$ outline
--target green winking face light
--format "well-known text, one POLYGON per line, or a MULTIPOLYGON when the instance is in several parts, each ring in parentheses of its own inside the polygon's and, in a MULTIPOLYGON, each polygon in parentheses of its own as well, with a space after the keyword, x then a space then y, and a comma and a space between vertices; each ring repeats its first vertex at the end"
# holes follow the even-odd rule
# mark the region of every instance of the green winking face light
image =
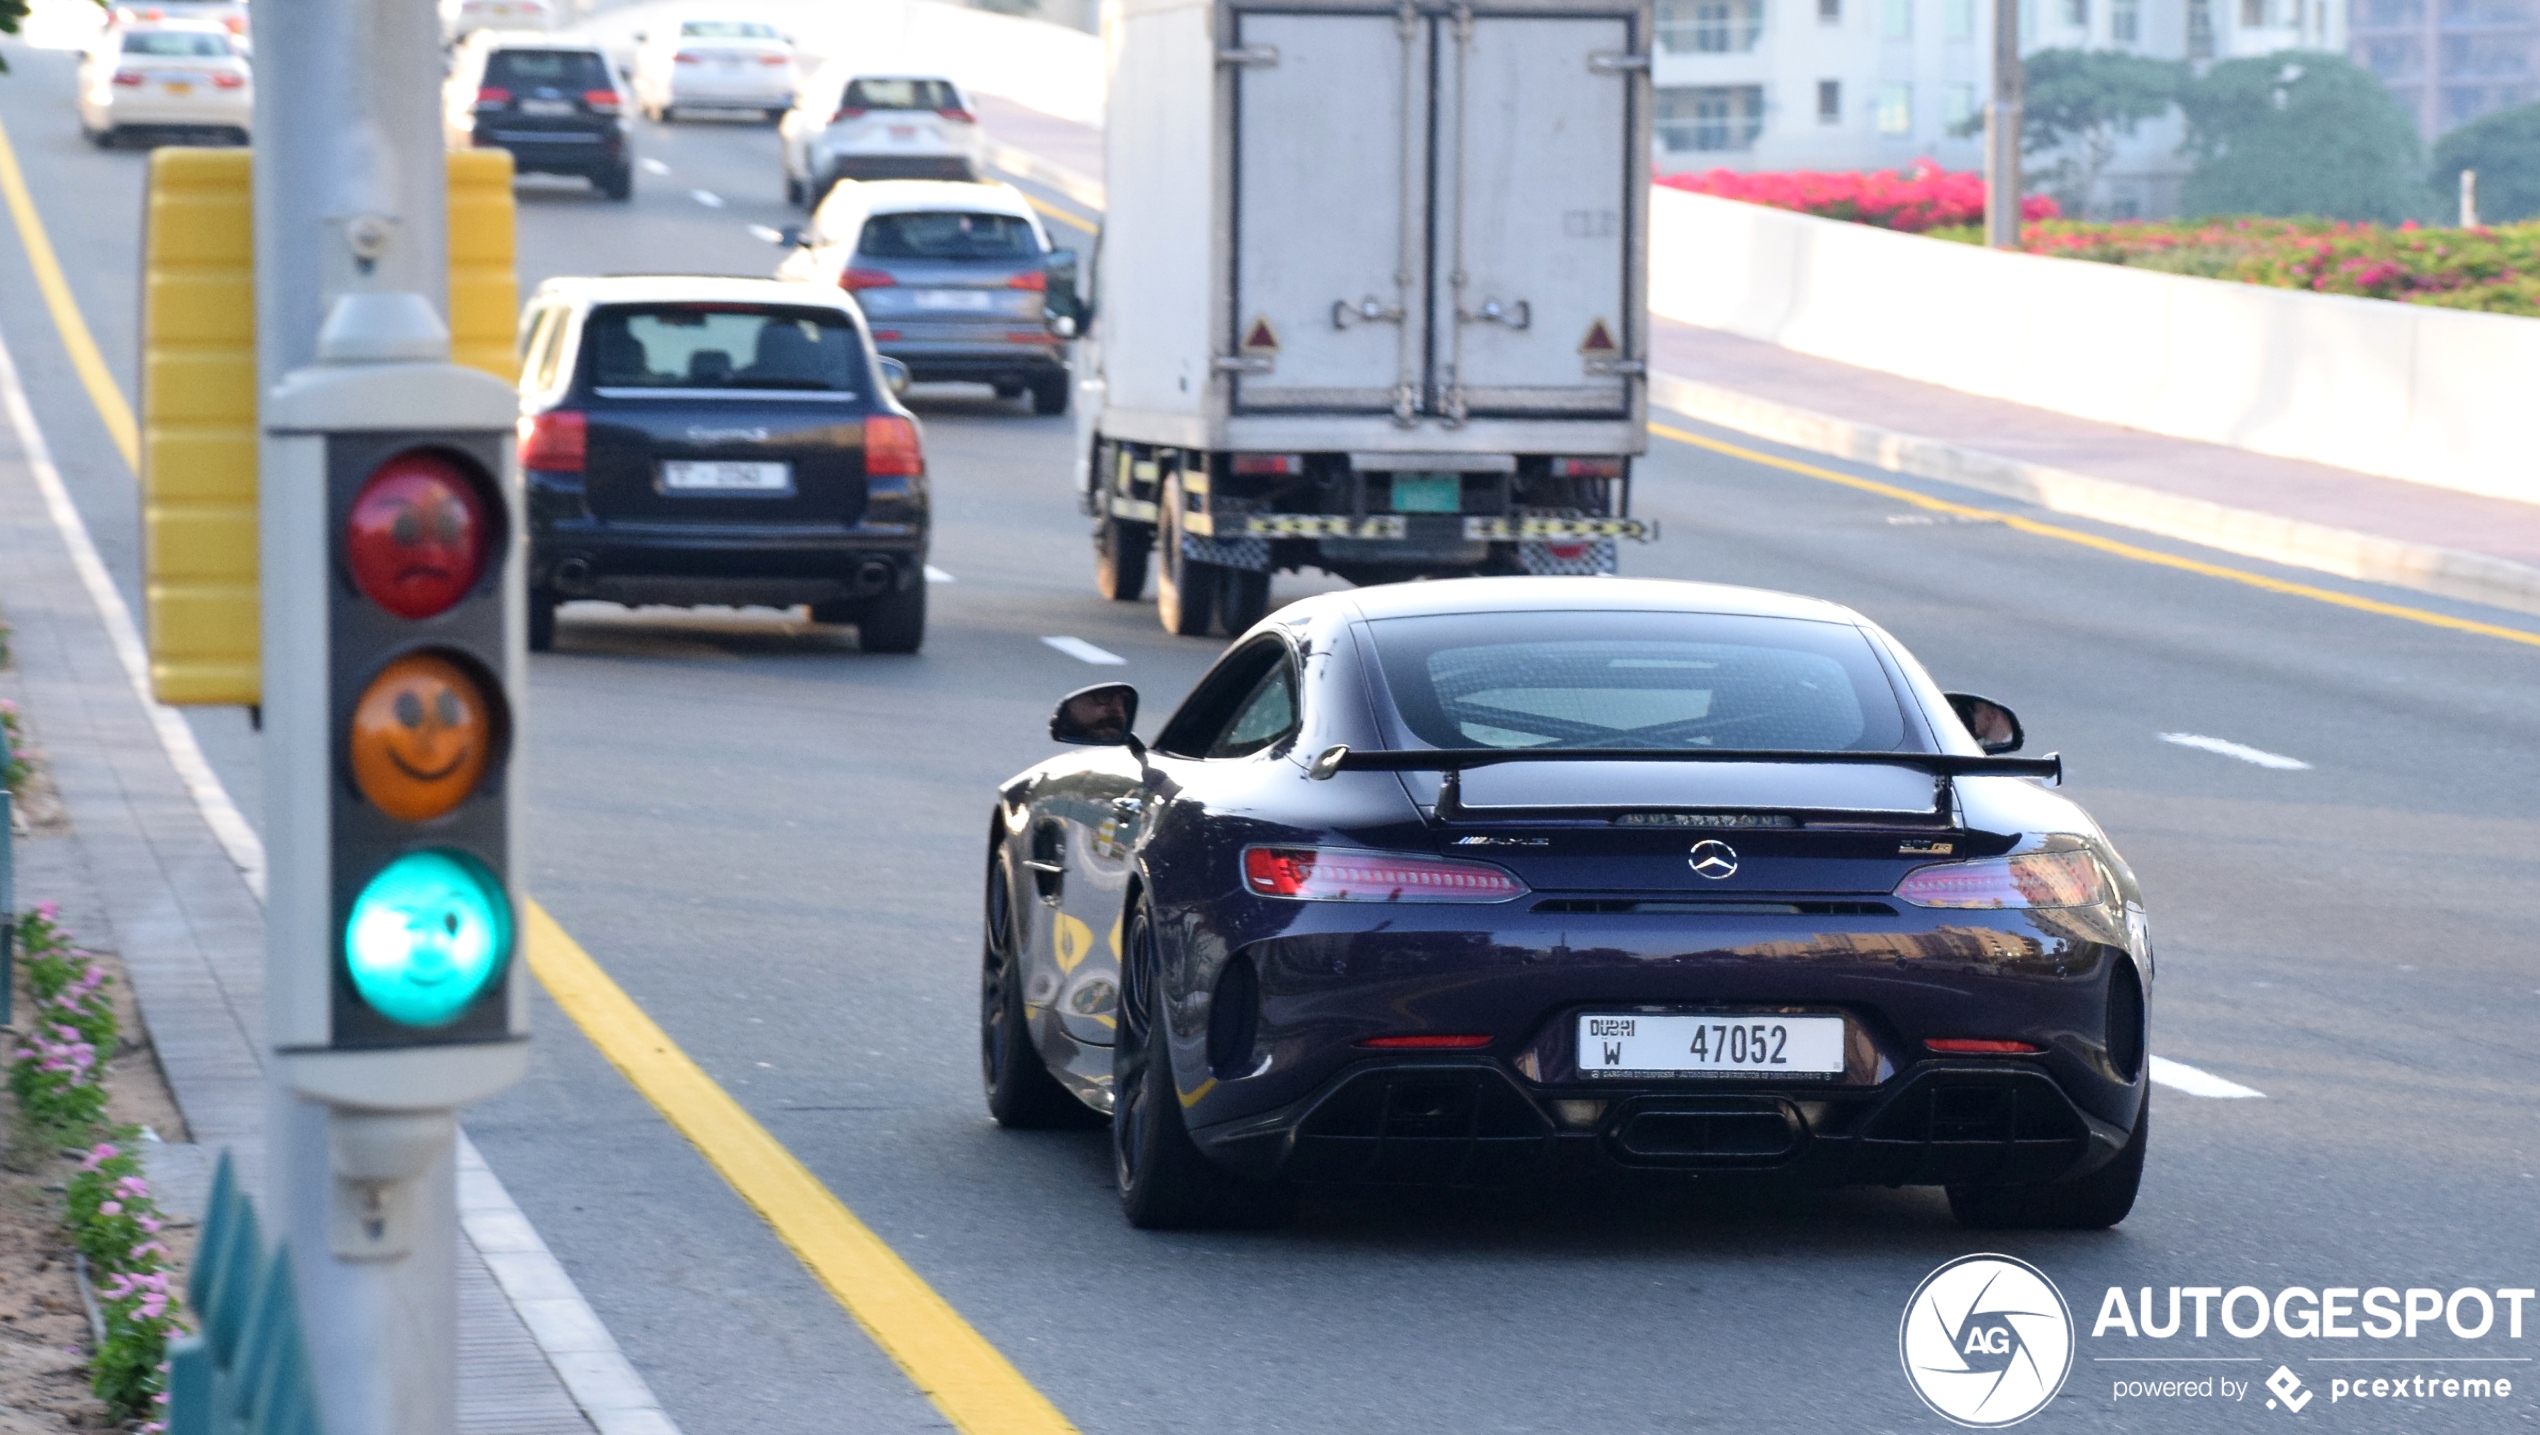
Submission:
POLYGON ((454 1021, 500 972, 512 946, 512 917, 508 900, 495 878, 474 860, 452 851, 421 851, 400 856, 372 879, 355 901, 345 930, 345 950, 353 987, 368 1005, 394 1022, 413 1027, 439 1027, 454 1021))

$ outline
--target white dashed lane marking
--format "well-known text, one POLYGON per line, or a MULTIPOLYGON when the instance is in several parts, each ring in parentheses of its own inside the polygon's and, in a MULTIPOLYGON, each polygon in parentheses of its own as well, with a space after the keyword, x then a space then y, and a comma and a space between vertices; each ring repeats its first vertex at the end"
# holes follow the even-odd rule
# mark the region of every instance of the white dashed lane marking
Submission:
POLYGON ((781 230, 761 224, 753 223, 746 227, 748 234, 762 242, 770 244, 778 244, 784 242, 781 230))
POLYGON ((695 189, 690 192, 693 200, 703 206, 717 209, 725 207, 725 201, 718 195, 705 189, 695 189))
POLYGON ((2153 1055, 2150 1059, 2150 1077, 2154 1082, 2193 1096, 2225 1099, 2262 1098, 2264 1093, 2179 1062, 2153 1055))
POLYGON ((1127 659, 1073 636, 1044 636, 1041 641, 1056 650, 1089 664, 1100 665, 1126 665, 1127 659))
POLYGON ((671 173, 670 166, 656 158, 647 157, 640 160, 639 164, 645 172, 657 176, 666 176, 671 173))
POLYGON ((2159 734, 2161 740, 2176 745, 2207 751, 2271 769, 2284 770, 2309 770, 2312 765, 2306 761, 2218 738, 2190 733, 2170 732, 2159 734))

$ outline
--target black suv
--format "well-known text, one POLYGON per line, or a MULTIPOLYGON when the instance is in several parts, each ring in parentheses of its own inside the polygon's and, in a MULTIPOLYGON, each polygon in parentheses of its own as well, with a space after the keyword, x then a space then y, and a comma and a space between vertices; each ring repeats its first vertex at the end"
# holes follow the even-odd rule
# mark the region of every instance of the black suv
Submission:
POLYGON ((633 604, 809 606, 814 621, 856 625, 864 652, 915 653, 924 639, 930 511, 920 426, 894 395, 907 371, 877 354, 852 300, 840 292, 772 281, 681 276, 549 279, 524 312, 520 458, 530 517, 529 647, 552 646, 559 602, 584 597, 633 604))
POLYGON ((452 148, 497 147, 511 152, 516 171, 580 175, 611 200, 627 200, 632 194, 632 160, 628 150, 624 99, 605 54, 597 48, 554 41, 534 33, 477 31, 460 45, 444 89, 445 137, 452 148))

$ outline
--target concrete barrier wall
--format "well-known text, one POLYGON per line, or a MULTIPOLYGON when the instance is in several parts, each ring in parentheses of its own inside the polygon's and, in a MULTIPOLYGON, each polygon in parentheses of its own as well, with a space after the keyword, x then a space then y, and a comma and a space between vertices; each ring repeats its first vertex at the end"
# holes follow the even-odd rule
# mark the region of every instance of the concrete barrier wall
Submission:
POLYGON ((2144 430, 2487 495, 2540 502, 2540 320, 2285 290, 2030 255, 2004 253, 1662 188, 1652 201, 1651 308, 1659 315, 1946 387, 2144 430))

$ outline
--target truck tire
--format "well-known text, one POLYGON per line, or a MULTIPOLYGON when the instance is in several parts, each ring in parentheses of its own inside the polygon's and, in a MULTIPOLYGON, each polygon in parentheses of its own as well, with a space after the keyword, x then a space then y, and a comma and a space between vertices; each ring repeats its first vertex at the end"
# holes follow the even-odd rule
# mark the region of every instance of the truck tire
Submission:
POLYGON ((1269 610, 1269 572, 1228 567, 1223 569, 1218 596, 1218 616, 1224 634, 1229 637, 1239 636, 1264 617, 1269 610))
POLYGON ((1148 525, 1124 522, 1106 515, 1097 523, 1094 534, 1096 590, 1105 598, 1119 602, 1137 602, 1143 597, 1147 581, 1149 555, 1155 530, 1148 525))
POLYGON ((1182 552, 1181 517, 1185 500, 1179 475, 1167 481, 1160 495, 1157 532, 1160 550, 1157 567, 1158 616, 1165 630, 1178 636, 1205 636, 1209 631, 1215 599, 1222 582, 1217 565, 1189 559, 1182 552))

